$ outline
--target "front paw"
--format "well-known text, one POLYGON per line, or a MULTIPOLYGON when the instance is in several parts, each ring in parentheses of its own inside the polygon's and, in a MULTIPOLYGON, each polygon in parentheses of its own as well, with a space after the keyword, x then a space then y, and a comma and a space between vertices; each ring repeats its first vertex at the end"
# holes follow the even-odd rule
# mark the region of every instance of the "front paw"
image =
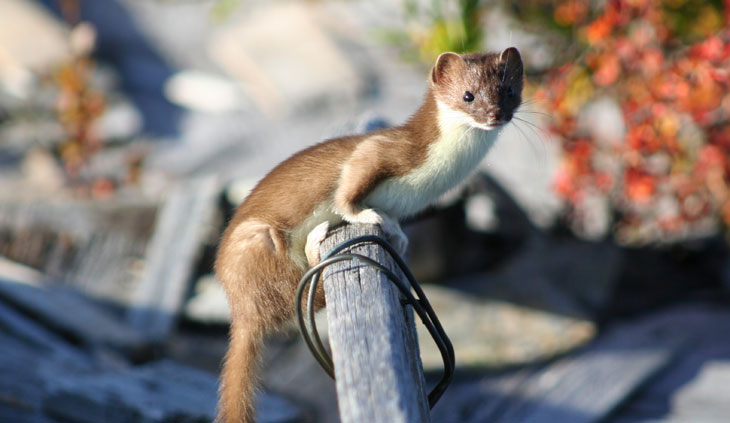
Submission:
POLYGON ((371 209, 365 209, 360 211, 356 214, 352 216, 345 216, 345 220, 351 223, 356 223, 377 225, 382 226, 384 225, 385 217, 378 212, 374 209, 370 208, 371 209))
POLYGON ((383 231, 386 237, 389 242, 401 256, 405 255, 408 245, 408 239, 400 227, 399 223, 394 219, 387 215, 374 209, 365 209, 346 219, 349 223, 359 223, 379 225, 383 231))

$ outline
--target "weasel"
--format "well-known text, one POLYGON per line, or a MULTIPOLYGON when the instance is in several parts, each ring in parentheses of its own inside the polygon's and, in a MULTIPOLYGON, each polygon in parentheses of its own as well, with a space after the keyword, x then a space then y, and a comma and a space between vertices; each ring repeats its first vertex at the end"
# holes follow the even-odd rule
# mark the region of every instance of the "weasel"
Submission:
MULTIPOLYGON (((215 264, 216 275, 226 291, 231 310, 230 345, 222 368, 218 421, 222 423, 253 423, 256 380, 260 346, 265 335, 293 317, 296 287, 304 272, 319 261, 319 243, 326 237, 328 227, 342 222, 379 224, 398 250, 404 252, 408 241, 398 225, 398 219, 414 214, 428 206, 470 174, 492 146, 501 128, 510 121, 521 100, 523 84, 523 65, 518 49, 511 47, 499 53, 441 54, 431 71, 429 85, 423 104, 407 122, 400 126, 365 134, 331 139, 303 150, 281 163, 262 179, 238 208, 222 237, 215 264)), ((316 305, 321 308, 325 302, 320 291, 316 305)))

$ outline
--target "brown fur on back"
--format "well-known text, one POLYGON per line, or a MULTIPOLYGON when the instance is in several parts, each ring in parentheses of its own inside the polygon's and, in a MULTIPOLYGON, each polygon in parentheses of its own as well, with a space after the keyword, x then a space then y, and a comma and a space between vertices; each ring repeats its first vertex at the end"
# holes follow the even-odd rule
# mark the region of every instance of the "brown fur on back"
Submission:
POLYGON ((384 178, 403 175, 421 164, 425 158, 428 144, 438 137, 439 131, 436 121, 436 103, 430 90, 421 108, 404 125, 362 135, 342 137, 322 142, 299 152, 280 164, 262 179, 237 211, 231 225, 253 217, 285 230, 295 227, 310 215, 315 207, 334 194, 340 180, 363 182, 349 178, 339 178, 346 161, 353 160, 367 167, 369 182, 353 188, 357 192, 351 195, 352 199, 359 200, 384 178))

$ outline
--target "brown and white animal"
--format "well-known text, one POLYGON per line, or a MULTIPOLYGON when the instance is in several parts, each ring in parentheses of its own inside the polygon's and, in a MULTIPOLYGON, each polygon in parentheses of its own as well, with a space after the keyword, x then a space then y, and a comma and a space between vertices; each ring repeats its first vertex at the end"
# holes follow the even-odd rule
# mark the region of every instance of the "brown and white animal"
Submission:
MULTIPOLYGON (((399 250, 404 251, 408 242, 398 226, 398 219, 414 214, 428 206, 470 174, 480 162, 493 144, 501 128, 510 121, 521 102, 523 83, 523 64, 517 48, 509 48, 500 53, 468 54, 442 53, 431 72, 428 90, 421 106, 407 122, 400 126, 362 135, 331 139, 303 150, 281 163, 262 179, 238 209, 223 235, 215 264, 216 275, 225 288, 232 312, 229 348, 222 371, 218 421, 225 423, 252 423, 259 349, 265 334, 293 318, 297 283, 309 266, 319 262, 318 244, 326 237, 328 227, 344 221, 379 224, 399 250)), ((324 305, 320 294, 319 306, 324 305)))

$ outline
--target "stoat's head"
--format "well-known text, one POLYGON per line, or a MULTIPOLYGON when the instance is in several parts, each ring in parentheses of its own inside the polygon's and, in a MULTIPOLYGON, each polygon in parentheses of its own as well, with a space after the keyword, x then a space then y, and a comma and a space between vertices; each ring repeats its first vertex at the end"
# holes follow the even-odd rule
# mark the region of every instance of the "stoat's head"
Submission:
POLYGON ((435 98, 439 103, 459 115, 464 114, 464 119, 473 126, 488 130, 502 126, 511 120, 515 111, 520 104, 523 85, 523 65, 519 51, 513 46, 500 53, 488 53, 484 54, 474 53, 461 55, 449 52, 440 54, 431 73, 431 85, 435 98))

